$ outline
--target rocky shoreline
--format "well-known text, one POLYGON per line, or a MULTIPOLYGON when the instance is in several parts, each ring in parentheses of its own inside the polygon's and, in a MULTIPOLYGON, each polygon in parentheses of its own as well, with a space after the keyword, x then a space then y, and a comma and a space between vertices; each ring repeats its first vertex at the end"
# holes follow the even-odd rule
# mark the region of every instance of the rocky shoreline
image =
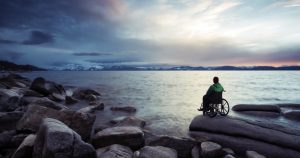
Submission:
MULTIPOLYGON (((147 122, 134 116, 129 116, 107 120, 107 124, 95 124, 96 117, 95 112, 108 108, 112 111, 133 114, 138 110, 133 107, 107 107, 101 101, 101 93, 88 88, 77 88, 69 89, 57 83, 38 77, 32 81, 17 74, 3 74, 0 78, 0 158, 118 158, 177 158, 220 158, 224 157, 229 158, 235 157, 239 158, 280 157, 300 157, 300 137, 299 130, 287 127, 281 128, 272 124, 242 120, 232 117, 219 117, 211 118, 203 116, 196 116, 190 126, 190 138, 182 138, 163 135, 156 135, 146 128, 147 122), (85 106, 81 109, 75 110, 69 107, 80 102, 85 106)), ((235 106, 233 110, 246 115, 259 115, 277 117, 283 117, 298 121, 299 117, 298 109, 299 105, 295 104, 289 106, 283 105, 266 106, 240 105, 235 106)))

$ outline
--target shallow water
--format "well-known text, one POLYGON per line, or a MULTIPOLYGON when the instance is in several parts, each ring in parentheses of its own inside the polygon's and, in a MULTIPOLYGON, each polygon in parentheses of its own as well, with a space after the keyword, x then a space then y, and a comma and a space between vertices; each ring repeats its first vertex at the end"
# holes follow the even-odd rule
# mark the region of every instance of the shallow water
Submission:
MULTIPOLYGON (((277 103, 300 103, 300 71, 101 71, 93 72, 89 71, 79 72, 47 71, 49 72, 37 72, 23 73, 23 75, 32 79, 39 76, 65 85, 72 86, 90 87, 99 91, 102 95, 103 101, 107 107, 111 106, 135 106, 138 110, 135 115, 144 119, 147 121, 147 128, 151 129, 158 134, 167 134, 179 136, 185 136, 187 132, 190 121, 200 113, 196 110, 202 101, 202 97, 208 88, 212 83, 212 78, 217 75, 220 79, 220 82, 227 92, 223 93, 223 98, 227 99, 230 105, 246 103, 252 104, 277 103)), ((129 115, 121 112, 112 112, 107 108, 104 112, 99 112, 98 115, 102 115, 110 118, 129 115)), ((105 120, 96 120, 100 122, 105 120)), ((234 113, 229 114, 234 115, 234 113)))

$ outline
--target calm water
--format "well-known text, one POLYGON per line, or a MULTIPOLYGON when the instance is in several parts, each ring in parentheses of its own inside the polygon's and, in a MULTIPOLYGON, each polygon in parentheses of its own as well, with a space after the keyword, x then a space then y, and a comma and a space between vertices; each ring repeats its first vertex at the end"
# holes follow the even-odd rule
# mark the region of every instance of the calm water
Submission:
MULTIPOLYGON (((147 128, 151 129, 158 134, 169 134, 178 136, 182 136, 186 135, 190 121, 199 113, 196 109, 202 101, 202 96, 212 83, 212 78, 217 75, 220 79, 220 82, 226 91, 223 95, 229 102, 231 106, 244 103, 257 103, 261 104, 266 103, 300 103, 300 71, 143 71, 139 71, 87 72, 53 72, 38 72, 24 73, 23 75, 32 79, 39 76, 45 77, 45 78, 65 85, 72 86, 90 87, 97 90, 102 94, 102 98, 107 107, 111 106, 134 106, 139 110, 135 115, 144 119, 147 121, 147 128)), ((107 108, 104 112, 100 112, 97 114, 110 118, 127 115, 124 113, 113 113, 107 108)), ((98 122, 104 122, 108 120, 97 119, 98 122)))

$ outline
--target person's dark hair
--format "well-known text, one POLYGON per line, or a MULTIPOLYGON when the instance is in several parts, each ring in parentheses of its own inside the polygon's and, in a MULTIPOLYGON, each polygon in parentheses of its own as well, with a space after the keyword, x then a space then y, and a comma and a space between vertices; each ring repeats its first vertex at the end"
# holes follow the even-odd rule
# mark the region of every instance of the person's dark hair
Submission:
POLYGON ((214 77, 213 80, 214 83, 218 83, 219 82, 219 78, 218 77, 214 77))

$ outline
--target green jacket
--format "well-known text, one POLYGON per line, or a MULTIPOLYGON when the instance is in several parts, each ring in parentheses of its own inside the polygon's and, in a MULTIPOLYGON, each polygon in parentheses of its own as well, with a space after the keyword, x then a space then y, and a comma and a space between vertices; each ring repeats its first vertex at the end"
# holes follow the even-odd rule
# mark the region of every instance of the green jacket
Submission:
POLYGON ((211 85, 208 90, 206 94, 207 96, 208 94, 208 96, 214 92, 223 92, 224 90, 224 89, 220 83, 216 83, 212 85, 211 85))

